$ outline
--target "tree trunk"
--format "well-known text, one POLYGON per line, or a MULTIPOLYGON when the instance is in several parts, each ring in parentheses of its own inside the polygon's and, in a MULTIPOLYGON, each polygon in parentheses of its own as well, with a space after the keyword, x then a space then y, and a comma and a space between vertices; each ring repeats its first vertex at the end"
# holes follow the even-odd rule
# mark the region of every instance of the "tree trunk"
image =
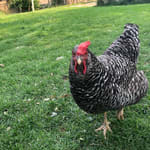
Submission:
POLYGON ((22 7, 20 5, 19 10, 20 14, 22 11, 22 7))
POLYGON ((30 0, 28 0, 28 5, 29 3, 28 7, 28 11, 30 11, 30 0))
POLYGON ((104 1, 102 0, 97 0, 97 6, 103 6, 104 5, 104 1))
POLYGON ((34 0, 32 0, 32 10, 34 13, 35 8, 34 10, 34 0))
POLYGON ((48 8, 51 7, 52 3, 52 0, 48 0, 48 8))

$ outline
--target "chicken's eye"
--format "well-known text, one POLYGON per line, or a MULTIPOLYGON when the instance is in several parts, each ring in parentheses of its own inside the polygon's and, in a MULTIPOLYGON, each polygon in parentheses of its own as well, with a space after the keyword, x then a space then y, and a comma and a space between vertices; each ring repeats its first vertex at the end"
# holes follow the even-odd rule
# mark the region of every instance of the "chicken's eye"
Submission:
POLYGON ((83 59, 87 59, 88 55, 89 54, 85 54, 84 56, 83 54, 83 59))

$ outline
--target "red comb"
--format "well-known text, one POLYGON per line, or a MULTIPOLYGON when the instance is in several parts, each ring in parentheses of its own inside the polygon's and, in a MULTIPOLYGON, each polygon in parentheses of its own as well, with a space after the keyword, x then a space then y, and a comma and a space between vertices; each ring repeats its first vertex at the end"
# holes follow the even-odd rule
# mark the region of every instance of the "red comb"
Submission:
POLYGON ((81 43, 78 47, 77 51, 77 55, 83 55, 87 53, 87 50, 88 46, 92 43, 89 41, 88 41, 81 43))

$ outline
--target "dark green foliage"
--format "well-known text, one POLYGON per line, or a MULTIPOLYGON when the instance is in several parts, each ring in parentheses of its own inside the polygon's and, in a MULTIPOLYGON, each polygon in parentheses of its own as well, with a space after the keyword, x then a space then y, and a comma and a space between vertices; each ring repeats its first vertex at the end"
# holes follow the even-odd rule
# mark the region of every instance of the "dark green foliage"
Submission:
POLYGON ((122 5, 133 4, 146 3, 150 3, 150 0, 97 0, 97 6, 110 5, 122 5))
POLYGON ((104 1, 102 0, 97 0, 97 6, 103 6, 104 5, 104 1))
POLYGON ((63 5, 64 4, 64 0, 52 0, 52 5, 56 6, 57 5, 63 5))
MULTIPOLYGON (((10 7, 13 8, 17 9, 19 12, 30 11, 31 11, 31 0, 9 0, 10 7)), ((39 7, 39 0, 34 0, 34 5, 35 9, 38 9, 39 7)))

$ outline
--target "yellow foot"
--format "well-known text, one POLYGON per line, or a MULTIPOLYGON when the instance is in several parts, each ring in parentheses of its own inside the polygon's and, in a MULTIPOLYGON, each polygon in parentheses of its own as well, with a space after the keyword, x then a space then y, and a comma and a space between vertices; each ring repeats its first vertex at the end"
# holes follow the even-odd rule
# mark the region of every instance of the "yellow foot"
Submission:
POLYGON ((117 117, 119 120, 124 120, 124 114, 123 107, 119 112, 118 110, 117 117))
POLYGON ((103 134, 105 139, 106 139, 106 136, 107 130, 111 132, 112 132, 111 128, 109 126, 110 122, 107 122, 107 124, 103 123, 103 125, 99 127, 99 128, 95 130, 96 132, 100 130, 103 130, 103 134))
POLYGON ((99 128, 95 130, 96 132, 100 130, 103 130, 103 134, 105 139, 106 139, 106 136, 107 130, 111 132, 112 132, 112 131, 109 125, 111 123, 107 121, 107 113, 105 111, 104 116, 104 121, 103 125, 99 127, 99 128))

